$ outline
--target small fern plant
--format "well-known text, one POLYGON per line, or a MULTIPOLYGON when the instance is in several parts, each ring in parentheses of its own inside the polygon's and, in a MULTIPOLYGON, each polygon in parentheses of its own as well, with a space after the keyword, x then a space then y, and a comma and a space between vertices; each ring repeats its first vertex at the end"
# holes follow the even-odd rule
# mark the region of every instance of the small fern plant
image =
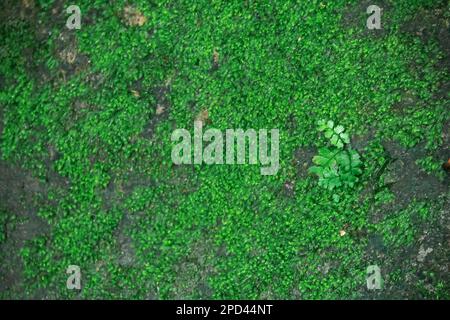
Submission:
POLYGON ((333 121, 320 120, 318 124, 319 131, 324 132, 325 137, 329 140, 330 147, 323 147, 318 149, 318 155, 313 157, 313 162, 315 166, 310 167, 309 172, 315 174, 319 177, 319 185, 330 190, 346 186, 353 187, 358 180, 358 176, 362 173, 361 166, 362 164, 359 153, 350 147, 350 141, 349 136, 345 131, 344 127, 340 125, 335 125, 333 121))

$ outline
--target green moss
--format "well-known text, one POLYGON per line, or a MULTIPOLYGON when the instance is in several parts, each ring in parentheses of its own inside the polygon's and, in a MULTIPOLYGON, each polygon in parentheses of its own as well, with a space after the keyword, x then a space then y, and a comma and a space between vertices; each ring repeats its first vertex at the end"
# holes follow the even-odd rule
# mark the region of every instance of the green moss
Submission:
MULTIPOLYGON (((59 73, 67 66, 58 54, 60 35, 69 31, 52 20, 53 1, 38 1, 39 18, 53 30, 48 39, 37 43, 31 22, 2 25, 1 73, 6 80, 0 94, 4 126, 1 142, 2 158, 30 169, 43 180, 51 169, 69 181, 64 192, 50 192, 51 205, 39 208, 39 215, 49 221, 51 232, 28 241, 22 252, 27 293, 42 287, 56 297, 76 298, 78 294, 65 289, 67 265, 80 265, 83 276, 82 298, 175 298, 205 298, 203 287, 209 287, 211 298, 356 298, 365 286, 367 236, 364 230, 377 230, 389 248, 412 245, 419 235, 409 209, 389 212, 376 226, 370 221, 374 206, 395 202, 389 190, 377 194, 374 200, 363 195, 378 183, 376 176, 387 159, 380 142, 393 139, 408 147, 424 142, 428 156, 420 163, 430 171, 437 172, 431 153, 442 146, 442 126, 450 118, 445 99, 437 98, 440 86, 448 76, 447 71, 436 67, 443 56, 436 41, 424 42, 400 28, 419 10, 444 4, 431 1, 398 1, 391 3, 385 32, 374 35, 366 31, 364 20, 357 26, 345 25, 346 12, 359 10, 356 1, 310 2, 280 1, 272 6, 265 2, 219 1, 136 1, 135 6, 148 19, 143 26, 127 26, 123 21, 124 1, 78 1, 82 12, 82 28, 74 33, 74 42, 64 43, 89 59, 87 65, 60 78, 59 73), (193 121, 202 110, 207 110, 209 128, 280 128, 280 170, 277 176, 263 177, 255 166, 199 166, 176 168, 171 164, 171 132, 176 128, 191 128, 193 121), (325 145, 315 126, 319 119, 333 119, 355 135, 377 132, 360 151, 365 169, 354 189, 337 192, 339 202, 302 168, 296 167, 295 150, 325 145), (121 232, 133 241, 134 264, 125 266, 119 262, 123 251, 117 234, 121 232), (48 68, 50 78, 41 82, 38 69, 30 69, 28 59, 48 68), (49 145, 59 154, 48 169, 49 145), (129 219, 129 226, 122 231, 122 219, 129 219), (187 279, 193 282, 186 288, 178 284, 187 279), (33 48, 32 56, 26 58, 26 47, 33 48), (190 261, 199 254, 206 261, 190 261), (163 115, 157 114, 158 105, 163 107, 163 115), (198 253, 201 242, 209 244, 198 253), (286 183, 294 185, 287 192, 286 183)), ((436 215, 423 213, 423 220, 436 219, 436 215)), ((296 159, 302 163, 312 159, 296 159)))

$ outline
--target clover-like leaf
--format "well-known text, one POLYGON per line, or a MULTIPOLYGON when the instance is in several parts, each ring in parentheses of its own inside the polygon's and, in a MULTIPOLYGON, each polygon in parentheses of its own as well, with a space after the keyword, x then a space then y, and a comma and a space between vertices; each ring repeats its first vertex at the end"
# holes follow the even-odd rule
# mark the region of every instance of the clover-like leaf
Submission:
POLYGON ((350 141, 349 137, 347 133, 342 133, 341 132, 340 137, 345 144, 349 144, 350 142, 350 141))
POLYGON ((334 122, 331 120, 330 119, 327 123, 327 126, 331 129, 335 128, 334 127, 334 122))
POLYGON ((332 142, 330 143, 336 146, 339 140, 339 137, 337 135, 333 135, 331 138, 330 142, 332 142))
POLYGON ((318 127, 319 131, 323 131, 328 128, 327 125, 326 121, 324 120, 319 120, 318 123, 318 127))
POLYGON ((342 125, 339 125, 335 127, 334 130, 336 134, 340 134, 340 133, 344 132, 345 129, 344 128, 342 125))

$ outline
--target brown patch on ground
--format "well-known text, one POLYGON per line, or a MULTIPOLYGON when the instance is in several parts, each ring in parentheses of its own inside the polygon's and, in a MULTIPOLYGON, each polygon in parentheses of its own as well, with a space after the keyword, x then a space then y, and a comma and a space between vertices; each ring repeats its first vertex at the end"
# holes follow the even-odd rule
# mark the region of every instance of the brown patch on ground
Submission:
POLYGON ((147 19, 137 8, 127 5, 124 9, 122 15, 123 20, 126 25, 131 26, 141 26, 145 24, 147 20, 147 19))
POLYGON ((210 122, 209 115, 209 113, 207 109, 202 109, 197 115, 195 119, 195 121, 200 122, 204 125, 210 122))
POLYGON ((212 57, 211 66, 211 70, 209 70, 213 72, 219 69, 219 63, 220 57, 219 53, 216 48, 214 48, 212 57))
POLYGON ((86 70, 89 66, 90 62, 89 58, 85 55, 79 52, 77 43, 76 34, 69 30, 63 30, 60 34, 56 42, 55 47, 55 56, 59 59, 60 63, 59 72, 60 80, 65 82, 73 76, 81 72, 86 70))

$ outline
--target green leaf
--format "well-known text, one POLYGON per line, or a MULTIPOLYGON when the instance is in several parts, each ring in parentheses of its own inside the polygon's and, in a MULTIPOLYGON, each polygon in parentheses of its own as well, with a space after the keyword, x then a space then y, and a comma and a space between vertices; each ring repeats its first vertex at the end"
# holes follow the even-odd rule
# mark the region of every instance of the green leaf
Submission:
POLYGON ((337 203, 340 201, 340 196, 337 194, 333 194, 332 198, 333 196, 333 200, 336 204, 337 203))
POLYGON ((318 124, 319 131, 322 131, 326 129, 327 128, 327 124, 325 120, 320 120, 319 119, 318 124))
POLYGON ((321 176, 323 172, 323 168, 318 166, 313 166, 308 169, 308 172, 312 174, 316 174, 320 176, 321 176))
POLYGON ((328 139, 333 135, 333 131, 329 130, 326 130, 324 134, 327 139, 328 139))
POLYGON ((318 124, 324 132, 325 137, 330 140, 330 144, 336 148, 326 148, 328 147, 319 148, 318 155, 313 157, 313 162, 316 166, 310 167, 309 172, 315 174, 319 177, 319 185, 330 190, 344 186, 354 187, 355 183, 358 181, 358 177, 362 172, 360 167, 361 163, 360 157, 357 151, 350 149, 344 151, 344 145, 350 142, 349 135, 343 131, 345 131, 343 126, 339 125, 333 129, 334 125, 333 121, 329 120, 324 128, 325 121, 321 120, 318 124))
POLYGON ((350 142, 350 141, 349 137, 347 133, 342 133, 341 132, 340 137, 345 144, 351 143, 350 142))
POLYGON ((334 128, 335 133, 339 134, 343 132, 345 130, 343 126, 341 125, 339 125, 335 127, 335 130, 334 128))
POLYGON ((329 158, 317 155, 313 157, 313 162, 318 165, 326 165, 328 163, 329 159, 329 158))
POLYGON ((327 126, 331 129, 333 129, 334 125, 334 122, 331 120, 330 119, 327 123, 327 126))
POLYGON ((337 135, 333 135, 330 141, 331 143, 332 144, 336 146, 339 140, 339 137, 337 135))

